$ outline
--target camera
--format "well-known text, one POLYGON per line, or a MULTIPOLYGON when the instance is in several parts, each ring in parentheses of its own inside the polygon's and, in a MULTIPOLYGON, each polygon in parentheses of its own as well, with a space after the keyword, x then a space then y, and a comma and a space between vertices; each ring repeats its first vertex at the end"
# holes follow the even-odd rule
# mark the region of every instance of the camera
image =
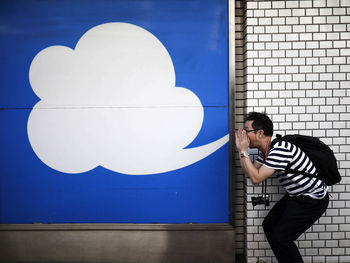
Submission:
POLYGON ((253 207, 254 206, 258 205, 262 205, 269 206, 270 204, 270 198, 269 194, 264 194, 256 197, 252 197, 251 199, 253 207))

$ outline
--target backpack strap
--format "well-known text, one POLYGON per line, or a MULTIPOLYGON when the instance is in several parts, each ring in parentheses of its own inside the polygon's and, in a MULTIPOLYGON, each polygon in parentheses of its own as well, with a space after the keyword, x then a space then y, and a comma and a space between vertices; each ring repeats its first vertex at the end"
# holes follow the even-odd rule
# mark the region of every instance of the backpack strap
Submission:
POLYGON ((282 135, 278 134, 276 134, 276 138, 272 141, 271 140, 270 146, 271 148, 277 143, 283 140, 283 139, 282 135))
MULTIPOLYGON (((315 176, 309 173, 303 172, 305 171, 300 171, 293 169, 290 168, 290 165, 288 165, 285 170, 285 172, 289 173, 289 172, 301 174, 310 178, 316 178, 315 176)), ((274 139, 271 143, 271 147, 277 143, 283 141, 289 141, 285 139, 284 138, 282 135, 278 134, 276 134, 276 139, 274 139)))

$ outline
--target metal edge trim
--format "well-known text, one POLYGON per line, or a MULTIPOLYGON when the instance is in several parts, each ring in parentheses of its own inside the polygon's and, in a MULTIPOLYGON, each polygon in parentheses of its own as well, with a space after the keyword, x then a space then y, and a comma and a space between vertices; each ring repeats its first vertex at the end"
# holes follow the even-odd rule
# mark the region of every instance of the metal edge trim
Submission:
POLYGON ((109 224, 111 223, 102 224, 104 223, 90 224, 83 223, 79 224, 46 224, 37 223, 33 224, 0 224, 0 231, 80 231, 89 230, 87 231, 95 230, 100 231, 107 230, 130 231, 232 231, 233 229, 232 225, 228 224, 109 224))
POLYGON ((229 172, 230 198, 229 196, 230 204, 230 210, 229 221, 232 226, 235 226, 235 180, 234 157, 234 140, 233 140, 235 128, 235 120, 234 116, 235 112, 235 0, 228 0, 228 23, 229 37, 228 41, 229 51, 229 97, 229 137, 230 135, 229 144, 229 172))

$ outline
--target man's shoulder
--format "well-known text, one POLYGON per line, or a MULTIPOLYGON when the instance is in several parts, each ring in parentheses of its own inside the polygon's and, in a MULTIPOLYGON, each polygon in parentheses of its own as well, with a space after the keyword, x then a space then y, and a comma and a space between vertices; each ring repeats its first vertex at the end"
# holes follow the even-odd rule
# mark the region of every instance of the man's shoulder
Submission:
POLYGON ((293 144, 291 144, 291 143, 287 141, 282 139, 277 138, 271 142, 272 147, 270 148, 274 148, 278 147, 282 148, 287 147, 293 144))
POLYGON ((293 144, 292 143, 282 139, 283 138, 274 138, 271 142, 271 144, 270 151, 275 150, 282 150, 284 152, 294 152, 297 148, 297 146, 293 144))

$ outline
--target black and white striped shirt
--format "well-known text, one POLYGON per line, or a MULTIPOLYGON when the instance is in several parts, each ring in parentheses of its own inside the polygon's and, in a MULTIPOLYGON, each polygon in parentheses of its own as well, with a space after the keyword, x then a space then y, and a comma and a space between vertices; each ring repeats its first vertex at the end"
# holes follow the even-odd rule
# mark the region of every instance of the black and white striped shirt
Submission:
MULTIPOLYGON (((322 199, 326 194, 328 190, 328 186, 321 180, 316 178, 317 174, 316 168, 312 162, 299 147, 295 146, 295 145, 285 141, 281 141, 276 143, 269 149, 266 161, 262 155, 257 158, 256 162, 262 164, 267 167, 276 170, 276 174, 281 184, 286 190, 288 194, 292 197, 294 196, 305 195, 309 196, 315 199, 322 199), (289 164, 290 169, 314 175, 311 177, 295 172, 286 172, 285 170, 289 164)), ((276 138, 273 136, 272 140, 276 138)))

